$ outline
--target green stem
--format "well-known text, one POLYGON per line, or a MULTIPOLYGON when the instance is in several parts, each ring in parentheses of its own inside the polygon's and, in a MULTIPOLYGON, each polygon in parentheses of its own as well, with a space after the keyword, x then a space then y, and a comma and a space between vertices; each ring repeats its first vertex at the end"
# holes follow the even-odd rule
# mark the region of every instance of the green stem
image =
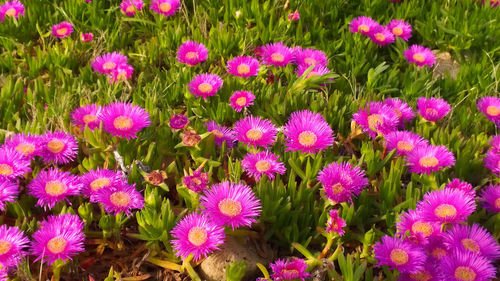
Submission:
POLYGON ((58 281, 60 280, 60 276, 62 268, 64 265, 64 263, 60 260, 58 260, 53 264, 52 269, 53 275, 51 281, 58 281))
POLYGON ((259 269, 260 269, 263 274, 265 279, 269 279, 270 281, 270 278, 271 280, 270 275, 266 268, 262 264, 258 263, 256 264, 259 269))
POLYGON ((338 245, 335 251, 328 259, 328 260, 332 261, 336 260, 338 256, 341 252, 342 248, 342 244, 338 244, 338 245))
POLYGON ((194 281, 201 281, 201 279, 198 275, 194 270, 190 263, 193 257, 191 253, 183 262, 181 269, 186 269, 186 270, 188 274, 191 278, 194 281))

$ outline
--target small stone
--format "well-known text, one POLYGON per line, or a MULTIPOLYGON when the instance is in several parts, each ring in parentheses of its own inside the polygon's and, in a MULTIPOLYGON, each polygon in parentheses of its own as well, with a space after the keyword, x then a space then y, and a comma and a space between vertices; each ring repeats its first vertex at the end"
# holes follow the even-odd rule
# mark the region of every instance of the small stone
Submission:
POLYGON ((433 70, 434 76, 438 77, 443 76, 447 73, 449 73, 450 77, 454 79, 456 79, 457 75, 460 70, 460 65, 454 60, 449 52, 443 52, 439 53, 435 53, 436 59, 436 64, 433 70))

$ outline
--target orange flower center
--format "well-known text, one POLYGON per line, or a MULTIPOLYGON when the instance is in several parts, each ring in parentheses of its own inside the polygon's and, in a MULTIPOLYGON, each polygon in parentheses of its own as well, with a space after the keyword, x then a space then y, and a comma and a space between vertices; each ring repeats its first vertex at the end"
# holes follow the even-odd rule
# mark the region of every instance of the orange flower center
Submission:
POLYGON ((423 157, 419 159, 419 164, 424 167, 427 168, 431 167, 435 167, 439 164, 439 160, 434 156, 429 156, 427 157, 423 157))
POLYGON ((220 138, 224 137, 223 136, 223 133, 221 131, 217 130, 213 130, 211 131, 214 136, 220 138))
POLYGON ((128 13, 132 13, 135 12, 135 9, 133 5, 129 5, 126 9, 127 14, 128 13))
POLYGON ((377 128, 378 126, 383 124, 383 117, 379 114, 372 114, 367 118, 368 120, 368 124, 370 129, 373 130, 377 130, 377 128))
POLYGON ((299 143, 303 146, 308 147, 312 146, 317 142, 317 138, 316 134, 310 131, 304 131, 299 134, 298 139, 299 143))
POLYGON ((12 248, 12 244, 8 241, 2 240, 0 240, 0 255, 4 255, 5 254, 12 248))
POLYGON ((237 66, 237 70, 239 74, 248 74, 250 71, 250 67, 246 64, 241 64, 237 66))
POLYGON ((9 9, 4 13, 8 16, 13 17, 16 15, 16 10, 13 8, 11 8, 9 9))
POLYGON ((67 243, 67 242, 64 238, 60 237, 53 237, 55 238, 50 239, 48 243, 47 244, 47 249, 53 254, 58 254, 62 252, 66 249, 67 243))
POLYGON ((269 162, 266 160, 260 160, 255 164, 255 168, 260 172, 265 172, 269 170, 270 170, 271 166, 269 162))
POLYGON ((120 71, 116 77, 116 80, 119 81, 125 81, 127 78, 127 73, 126 71, 122 71, 121 73, 120 71))
POLYGON ((452 205, 448 204, 440 204, 434 211, 435 215, 439 217, 440 218, 446 218, 456 216, 457 212, 456 208, 452 205))
POLYGON ((246 137, 254 141, 258 140, 262 138, 263 134, 260 130, 256 129, 251 129, 246 132, 246 137))
POLYGON ((427 108, 426 110, 426 114, 433 116, 437 115, 438 113, 438 111, 436 109, 432 108, 427 108))
POLYGON ((127 207, 129 204, 131 200, 130 195, 124 192, 120 191, 116 192, 114 192, 114 193, 110 195, 110 200, 115 206, 122 207, 127 207))
POLYGON ((99 190, 99 189, 110 185, 111 182, 110 181, 108 178, 102 177, 104 178, 100 178, 93 180, 90 184, 91 190, 95 192, 95 191, 99 190))
POLYGON ((273 53, 271 56, 271 60, 274 62, 283 62, 284 60, 284 56, 280 53, 273 53))
POLYGON ((486 109, 486 113, 491 116, 496 116, 500 115, 500 108, 495 106, 488 106, 486 109))
POLYGON ((170 3, 162 3, 159 5, 159 9, 163 12, 167 12, 171 10, 171 8, 172 8, 170 3))
POLYGON ((299 274, 298 270, 294 269, 284 269, 280 272, 283 274, 288 274, 294 276, 292 275, 297 275, 299 274))
POLYGON ((126 130, 132 128, 132 127, 134 123, 132 119, 130 117, 126 116, 119 116, 115 118, 113 122, 113 126, 117 129, 122 130, 126 130))
POLYGON ((426 281, 431 280, 433 276, 428 272, 425 270, 423 270, 417 273, 411 274, 409 274, 409 275, 411 279, 421 281, 426 281))
POLYGON ((61 141, 56 139, 52 139, 54 140, 50 140, 47 144, 47 148, 53 153, 59 153, 63 150, 65 146, 64 142, 61 141))
POLYGON ((494 203, 495 207, 500 209, 500 197, 496 199, 494 203))
POLYGON ((199 56, 197 52, 187 52, 185 55, 186 58, 189 59, 197 59, 199 56))
POLYGON ((360 26, 359 24, 358 31, 368 32, 370 29, 367 25, 362 24, 360 26))
POLYGON ((201 184, 201 180, 197 178, 192 179, 192 181, 197 185, 201 184))
POLYGON ((188 239, 190 243, 196 246, 200 246, 204 244, 208 239, 208 235, 207 231, 203 228, 199 227, 193 227, 189 230, 188 235, 188 239))
POLYGON ((21 143, 17 145, 15 149, 19 152, 27 156, 31 154, 35 151, 35 146, 31 144, 25 143, 21 143))
POLYGON ((475 252, 477 252, 481 249, 480 248, 478 244, 475 240, 467 238, 466 239, 462 239, 461 242, 465 249, 475 252))
POLYGON ((234 217, 240 214, 242 210, 242 208, 241 203, 233 199, 227 198, 225 198, 218 203, 218 207, 221 213, 225 215, 230 217, 234 217))
POLYGON ((407 263, 409 259, 407 252, 401 249, 393 249, 390 254, 390 257, 391 261, 398 265, 403 265, 407 263))
POLYGON ((316 64, 316 60, 314 58, 308 57, 309 58, 305 58, 304 61, 306 64, 311 65, 316 64))
POLYGON ((244 106, 245 105, 247 101, 246 97, 239 97, 236 101, 235 103, 240 106, 244 106))
POLYGON ((84 114, 83 120, 85 124, 88 124, 97 120, 97 116, 96 116, 92 114, 86 114, 85 116, 84 114))
POLYGON ((385 41, 386 37, 381 33, 377 33, 375 36, 376 39, 380 41, 385 41))
POLYGON ((412 58, 416 61, 420 63, 424 62, 425 60, 425 56, 420 53, 416 53, 414 54, 413 54, 412 58))
POLYGON ((463 281, 473 281, 475 280, 477 275, 470 267, 464 266, 460 266, 458 267, 457 267, 454 273, 454 277, 458 280, 463 281))
POLYGON ((4 176, 9 176, 13 174, 14 172, 13 168, 10 165, 6 164, 0 164, 0 174, 4 176))
POLYGON ((111 62, 107 62, 103 64, 103 69, 107 70, 111 70, 115 68, 116 66, 116 64, 115 63, 110 61, 111 62))
POLYGON ((66 34, 68 31, 69 30, 65 27, 64 27, 57 29, 56 32, 57 35, 61 35, 61 36, 66 34))
POLYGON ((200 84, 199 83, 198 90, 204 93, 207 93, 213 90, 213 86, 210 84, 205 82, 200 84))
POLYGON ((66 191, 67 188, 66 185, 59 181, 48 181, 45 185, 45 192, 51 196, 58 196, 62 194, 66 191))
POLYGON ((425 222, 418 221, 413 224, 411 228, 414 233, 421 233, 426 237, 430 236, 432 233, 433 232, 432 227, 429 223, 425 222))
POLYGON ((392 29, 392 33, 397 36, 399 36, 403 34, 403 29, 400 27, 395 27, 392 29))
POLYGON ((432 248, 431 255, 435 258, 440 259, 441 257, 446 256, 446 251, 442 248, 434 248, 433 250, 432 248))
POLYGON ((412 143, 404 141, 399 141, 397 144, 397 149, 401 151, 412 151, 414 149, 414 145, 412 143))
POLYGON ((339 194, 345 190, 345 189, 342 184, 338 183, 334 184, 331 188, 332 192, 337 195, 338 194, 339 194))

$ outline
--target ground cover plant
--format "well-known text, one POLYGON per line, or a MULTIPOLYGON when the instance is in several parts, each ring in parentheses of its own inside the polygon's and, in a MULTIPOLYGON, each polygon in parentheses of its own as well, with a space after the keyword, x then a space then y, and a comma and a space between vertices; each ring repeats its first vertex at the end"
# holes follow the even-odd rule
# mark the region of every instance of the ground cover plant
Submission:
POLYGON ((0 280, 459 280, 496 280, 500 255, 500 136, 496 136, 500 121, 500 21, 498 1, 451 0, 437 1, 418 0, 300 1, 278 0, 213 0, 193 1, 165 0, 17 0, 0 2, 0 271, 0 280))

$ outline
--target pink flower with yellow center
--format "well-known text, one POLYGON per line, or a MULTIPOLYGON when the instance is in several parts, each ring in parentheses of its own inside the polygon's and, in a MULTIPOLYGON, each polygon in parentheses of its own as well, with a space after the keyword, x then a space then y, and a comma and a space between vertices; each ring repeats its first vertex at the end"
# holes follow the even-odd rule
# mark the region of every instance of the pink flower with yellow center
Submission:
POLYGON ((411 122, 416 115, 415 114, 410 106, 405 102, 397 98, 386 98, 383 103, 388 106, 391 107, 394 112, 397 116, 399 121, 398 123, 398 127, 401 128, 405 128, 405 123, 407 122, 411 122))
POLYGON ((370 102, 364 109, 360 109, 357 113, 353 114, 353 120, 362 128, 363 132, 367 133, 374 139, 379 135, 383 136, 389 133, 397 130, 397 126, 399 122, 398 117, 394 111, 391 107, 380 102, 370 102))
POLYGON ((485 115, 487 119, 495 123, 495 124, 499 124, 500 122, 500 98, 496 97, 488 96, 487 97, 483 97, 478 100, 477 102, 477 106, 480 111, 485 115))
POLYGON ((206 256, 214 251, 219 249, 219 245, 223 244, 225 240, 225 236, 224 229, 215 223, 204 214, 199 214, 193 213, 186 216, 180 221, 176 225, 171 232, 173 237, 171 241, 173 249, 176 251, 176 255, 186 259, 189 255, 193 255, 193 260, 197 261, 206 256))
MULTIPOLYGON (((325 66, 318 65, 311 69, 311 70, 306 76, 306 78, 310 78, 311 77, 324 75, 332 72, 325 66)), ((311 66, 303 65, 299 65, 296 70, 297 74, 297 77, 302 77, 309 68, 311 66)))
POLYGON ((326 149, 334 143, 333 131, 322 115, 308 110, 303 110, 292 113, 288 121, 283 128, 283 134, 285 135, 286 149, 288 151, 299 151, 303 153, 311 153, 315 154, 326 149))
POLYGON ((4 211, 6 207, 6 202, 16 202, 19 192, 19 184, 6 178, 0 178, 0 211, 4 211))
POLYGON ((466 225, 454 225, 452 229, 443 234, 444 244, 451 250, 458 250, 463 252, 470 251, 485 257, 491 260, 497 260, 500 256, 500 247, 495 239, 488 231, 477 224, 473 224, 472 226, 466 225))
POLYGON ((423 217, 420 211, 412 210, 408 210, 408 212, 401 214, 396 224, 397 232, 396 234, 402 237, 407 233, 409 234, 409 240, 415 243, 423 245, 428 243, 429 237, 433 235, 439 235, 441 232, 441 226, 439 223, 426 221, 423 217))
POLYGON ((122 64, 118 66, 109 74, 107 74, 108 79, 109 77, 109 82, 110 84, 118 82, 122 82, 127 80, 131 78, 133 73, 134 68, 131 65, 127 64, 122 64))
POLYGON ((91 33, 81 33, 80 36, 80 40, 83 42, 91 42, 93 39, 93 34, 91 33))
POLYGON ((399 278, 398 281, 442 281, 440 278, 439 273, 437 272, 435 264, 431 263, 428 258, 428 260, 424 263, 424 267, 420 270, 414 273, 402 273, 399 278))
POLYGON ((132 214, 131 210, 136 209, 142 209, 144 206, 144 199, 140 192, 136 191, 135 184, 130 185, 126 182, 120 180, 111 186, 103 188, 99 188, 93 195, 94 201, 101 204, 106 212, 115 214, 115 215, 122 212, 128 215, 132 214))
POLYGON ((452 152, 451 152, 444 146, 435 146, 431 145, 421 144, 406 154, 407 158, 406 157, 407 164, 410 168, 410 172, 415 173, 424 174, 429 174, 434 171, 438 171, 444 168, 448 167, 453 166, 455 162, 455 158, 452 152))
POLYGON ((487 168, 493 173, 497 175, 500 175, 500 151, 496 151, 496 149, 490 149, 486 154, 486 155, 483 161, 484 161, 485 167, 487 168))
POLYGON ((69 35, 74 31, 73 26, 72 24, 66 21, 63 21, 63 22, 56 24, 52 26, 52 35, 59 38, 63 38, 68 36, 69 35))
POLYGON ((459 190, 453 189, 445 189, 441 190, 436 190, 425 194, 422 201, 418 202, 417 209, 422 215, 422 216, 426 221, 442 223, 452 223, 454 224, 466 221, 468 216, 473 213, 476 208, 474 199, 466 195, 459 190))
POLYGON ((372 41, 380 46, 386 46, 393 43, 395 41, 395 37, 393 33, 387 28, 384 26, 379 25, 379 26, 373 29, 369 34, 369 36, 372 41))
POLYGON ((488 210, 492 212, 499 213, 500 211, 500 185, 489 185, 482 190, 481 195, 479 200, 483 203, 483 207, 488 210))
POLYGON ((286 169, 283 163, 278 161, 279 156, 273 153, 266 150, 259 152, 249 153, 245 156, 241 162, 241 165, 247 174, 254 177, 258 181, 260 180, 261 176, 265 175, 271 180, 275 179, 275 174, 279 174, 283 175, 285 173, 286 169))
POLYGON ((277 128, 268 120, 260 117, 248 116, 236 122, 233 129, 235 136, 238 141, 251 146, 258 147, 268 147, 276 142, 277 128))
POLYGON ((476 192, 472 185, 468 183, 457 178, 455 178, 449 182, 446 186, 445 188, 456 189, 461 191, 472 198, 475 198, 476 194, 476 192))
POLYGON ((120 3, 120 8, 124 14, 125 12, 125 14, 130 17, 134 16, 137 11, 141 11, 143 7, 144 4, 142 0, 123 0, 121 4, 120 3))
POLYGON ((53 162, 57 164, 66 164, 76 159, 78 152, 78 144, 76 138, 72 135, 68 133, 60 131, 54 132, 47 132, 41 136, 41 150, 40 154, 45 162, 53 162))
POLYGON ((307 263, 302 259, 295 259, 291 261, 281 260, 283 259, 279 259, 270 265, 271 269, 273 270, 273 274, 269 275, 275 280, 296 280, 301 279, 299 280, 303 281, 312 275, 306 271, 308 267, 307 263))
POLYGON ((328 63, 328 58, 324 52, 319 50, 313 49, 303 49, 299 47, 295 49, 294 50, 293 54, 294 56, 294 60, 293 58, 294 63, 298 66, 306 66, 306 70, 309 66, 315 65, 313 66, 320 66, 327 67, 328 63))
POLYGON ((51 209, 59 202, 64 200, 71 204, 67 196, 80 194, 81 184, 79 178, 67 172, 62 172, 51 167, 49 170, 41 170, 38 174, 28 185, 28 193, 38 199, 37 206, 41 206, 47 209, 51 209))
POLYGON ((16 150, 10 147, 2 147, 0 150, 0 179, 6 179, 13 180, 24 175, 30 171, 31 173, 30 160, 22 154, 16 150))
POLYGON ((390 22, 387 26, 387 28, 393 35, 402 39, 406 41, 412 37, 412 26, 408 23, 402 20, 393 19, 390 22))
POLYGON ((360 17, 354 18, 349 24, 349 28, 352 33, 356 33, 358 32, 364 35, 368 36, 370 32, 371 32, 380 25, 376 21, 369 17, 361 16, 360 17))
POLYGON ((232 183, 227 181, 212 186, 205 194, 200 197, 200 204, 203 209, 202 211, 207 214, 214 223, 231 227, 233 230, 239 227, 246 226, 250 226, 255 222, 261 211, 261 206, 260 201, 255 195, 251 188, 245 185, 237 183, 232 183))
POLYGON ((373 247, 376 259, 378 260, 377 267, 384 265, 388 266, 391 269, 396 269, 402 273, 419 273, 423 268, 424 263, 426 259, 426 256, 422 248, 408 241, 402 239, 391 237, 386 235, 381 238, 381 242, 377 242, 373 247))
POLYGON ((117 67, 127 63, 128 62, 128 58, 124 55, 118 52, 115 52, 111 53, 106 53, 96 58, 91 64, 91 65, 94 70, 94 72, 98 72, 102 74, 112 74, 117 67))
POLYGON ((436 59, 434 53, 428 48, 422 46, 416 45, 412 45, 411 47, 403 52, 403 54, 409 63, 413 63, 417 64, 418 67, 422 67, 426 64, 428 67, 432 67, 436 62, 436 59))
POLYGON ((365 173, 358 166, 354 166, 347 162, 339 163, 334 162, 324 167, 318 174, 317 180, 322 183, 323 192, 326 197, 336 203, 340 203, 348 201, 352 203, 352 199, 361 193, 368 183, 365 173))
POLYGON ((98 169, 96 170, 90 170, 85 174, 81 176, 82 192, 85 196, 89 197, 91 202, 96 202, 95 193, 100 189, 113 187, 122 183, 125 179, 123 175, 119 172, 115 172, 111 170, 105 169, 98 169))
POLYGON ((334 232, 338 234, 341 238, 345 232, 343 228, 346 226, 346 222, 339 215, 339 214, 338 210, 330 210, 329 213, 329 218, 327 222, 327 226, 325 230, 328 232, 334 232))
POLYGON ((251 76, 257 76, 258 74, 260 64, 258 60, 250 56, 238 56, 228 61, 226 66, 228 73, 235 76, 247 78, 251 76))
POLYGON ((39 153, 41 147, 40 143, 41 139, 39 135, 25 134, 21 133, 19 134, 15 134, 6 139, 5 143, 2 146, 2 148, 9 148, 14 149, 28 159, 33 159, 35 155, 39 153))
POLYGON ((442 258, 449 254, 450 251, 448 249, 444 244, 442 235, 435 235, 427 237, 428 243, 424 245, 424 249, 428 255, 428 259, 429 263, 439 263, 442 258))
POLYGON ((143 129, 149 126, 152 123, 149 119, 149 114, 141 107, 124 102, 114 102, 105 107, 104 108, 101 116, 103 123, 104 130, 114 136, 125 138, 128 140, 132 138, 136 138, 138 133, 143 129))
POLYGON ((197 193, 199 193, 207 189, 207 185, 209 181, 209 178, 208 173, 204 173, 199 170, 195 170, 192 175, 185 176, 182 180, 183 184, 188 188, 193 191, 197 193))
POLYGON ((262 46, 261 52, 262 52, 261 56, 263 63, 267 65, 271 65, 279 67, 284 67, 291 62, 293 58, 293 54, 291 49, 283 44, 281 41, 277 43, 272 43, 262 46))
POLYGON ((211 132, 213 135, 215 139, 215 143, 217 146, 221 146, 225 142, 227 147, 232 148, 234 144, 235 140, 235 136, 233 130, 224 126, 218 124, 214 121, 211 120, 204 124, 207 128, 207 132, 211 132))
POLYGON ((202 73, 204 74, 199 74, 194 77, 192 81, 188 85, 188 89, 190 93, 197 97, 202 97, 207 101, 207 97, 214 96, 219 90, 223 84, 223 80, 218 75, 214 74, 206 73, 202 73))
POLYGON ((0 22, 4 22, 5 18, 8 17, 19 18, 20 15, 24 16, 25 7, 24 6, 20 1, 16 0, 12 1, 7 1, 2 5, 0 5, 0 22))
POLYGON ((155 12, 157 13, 168 17, 174 15, 179 8, 180 4, 180 0, 152 0, 151 2, 150 9, 155 12))
POLYGON ((230 106, 237 112, 241 112, 242 109, 247 107, 253 105, 253 101, 255 100, 255 97, 251 92, 247 91, 235 91, 231 97, 230 98, 230 106))
POLYGON ((417 106, 419 114, 426 120, 431 122, 435 122, 440 120, 448 114, 451 109, 451 107, 444 99, 431 97, 432 98, 421 97, 417 99, 417 106))
POLYGON ((440 276, 440 280, 455 281, 483 281, 492 280, 496 275, 496 270, 489 259, 469 251, 455 251, 450 252, 450 255, 443 257, 439 265, 440 276))
POLYGON ((16 268, 26 254, 24 250, 29 244, 29 240, 19 228, 15 227, 10 227, 4 224, 0 226, 0 264, 6 269, 12 268, 16 268))
POLYGON ((74 109, 71 115, 72 122, 77 126, 81 126, 83 127, 88 126, 91 131, 100 126, 101 121, 100 116, 102 110, 101 106, 94 104, 89 105, 85 105, 78 108, 74 109))
POLYGON ((193 66, 198 64, 207 60, 208 56, 208 50, 203 44, 188 40, 182 43, 179 47, 177 53, 177 59, 180 63, 184 63, 188 65, 193 66))
POLYGON ((412 132, 408 131, 395 131, 385 135, 386 146, 388 151, 395 149, 397 154, 401 156, 405 156, 419 146, 428 144, 428 141, 416 134, 412 132))

